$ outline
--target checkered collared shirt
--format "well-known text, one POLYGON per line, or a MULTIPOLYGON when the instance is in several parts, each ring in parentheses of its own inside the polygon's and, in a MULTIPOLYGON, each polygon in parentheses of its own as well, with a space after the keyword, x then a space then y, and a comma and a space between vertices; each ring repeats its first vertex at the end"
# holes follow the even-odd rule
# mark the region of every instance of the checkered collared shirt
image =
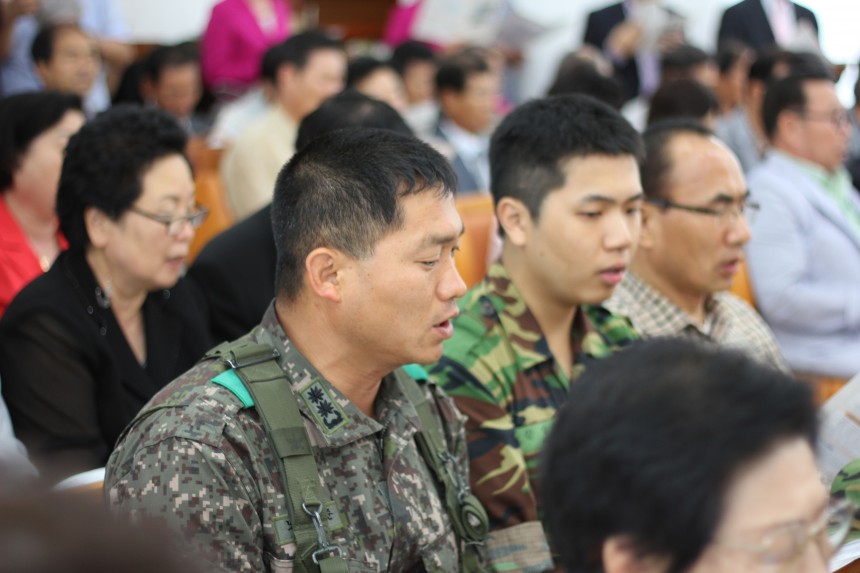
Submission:
POLYGON ((757 312, 745 302, 729 292, 719 292, 711 296, 707 302, 705 325, 699 325, 686 313, 664 296, 631 272, 627 272, 624 279, 604 306, 615 314, 627 316, 640 334, 646 338, 662 336, 681 336, 710 341, 719 345, 743 350, 763 362, 783 370, 787 368, 772 332, 757 312))

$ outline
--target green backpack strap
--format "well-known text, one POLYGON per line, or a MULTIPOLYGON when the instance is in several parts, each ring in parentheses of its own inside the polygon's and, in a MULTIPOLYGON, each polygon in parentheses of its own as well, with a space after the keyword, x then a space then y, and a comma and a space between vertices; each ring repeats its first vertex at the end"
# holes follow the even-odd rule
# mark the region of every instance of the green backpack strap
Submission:
POLYGON ((256 343, 245 337, 234 342, 221 344, 207 354, 207 358, 220 358, 238 375, 252 398, 270 442, 279 459, 285 493, 296 544, 295 570, 300 573, 316 571, 323 573, 348 573, 348 567, 341 548, 329 541, 322 512, 328 496, 320 484, 319 473, 298 405, 285 374, 278 363, 279 352, 270 345, 256 343))
POLYGON ((420 385, 429 383, 427 374, 419 367, 410 365, 394 372, 416 410, 423 429, 414 436, 420 453, 443 490, 447 511, 460 546, 460 572, 485 571, 479 548, 485 541, 489 531, 489 521, 486 511, 478 499, 471 492, 469 485, 456 470, 457 461, 443 442, 442 437, 444 432, 438 419, 433 413, 425 393, 420 385))

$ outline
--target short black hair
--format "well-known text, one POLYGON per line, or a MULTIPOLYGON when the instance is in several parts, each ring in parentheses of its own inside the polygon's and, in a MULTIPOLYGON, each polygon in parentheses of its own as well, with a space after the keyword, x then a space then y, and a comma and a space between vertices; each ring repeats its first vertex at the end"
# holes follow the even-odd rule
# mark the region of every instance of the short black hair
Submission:
POLYGON ((21 93, 0 99, 0 192, 4 192, 13 186, 14 173, 18 168, 22 157, 27 151, 34 139, 60 122, 67 112, 73 110, 82 111, 82 101, 79 95, 50 91, 21 93))
POLYGON ((422 61, 436 63, 436 58, 435 53, 431 47, 425 43, 414 40, 408 40, 398 45, 393 51, 389 61, 390 65, 402 76, 411 63, 418 61, 422 61))
POLYGON ((710 543, 722 517, 725 496, 738 472, 790 439, 802 439, 814 447, 817 427, 816 406, 809 386, 740 352, 678 338, 645 340, 589 367, 571 388, 569 401, 558 417, 543 450, 541 462, 542 496, 549 537, 556 540, 560 561, 569 573, 603 573, 602 546, 609 537, 622 536, 631 539, 634 550, 643 555, 669 559, 668 573, 687 571, 710 543))
POLYGON ((725 42, 721 42, 716 54, 715 58, 718 69, 721 75, 725 74, 729 71, 744 57, 750 57, 753 53, 751 49, 747 44, 735 39, 727 39, 725 42))
POLYGON ((688 117, 703 119, 709 113, 717 114, 719 110, 719 103, 716 96, 712 90, 693 78, 681 78, 663 83, 652 96, 650 102, 647 125, 651 125, 656 122, 667 119, 681 117, 688 117))
POLYGON ((326 100, 314 111, 303 118, 299 126, 296 142, 296 149, 301 149, 313 139, 328 132, 349 127, 371 127, 390 130, 407 135, 414 134, 400 115, 388 104, 365 95, 351 88, 347 89, 326 100))
POLYGON ((661 71, 664 76, 677 75, 687 75, 696 67, 707 62, 711 62, 715 59, 702 49, 688 44, 682 44, 666 52, 661 59, 661 71))
POLYGON ((524 203, 534 219, 538 219, 544 199, 550 192, 563 186, 565 182, 563 163, 572 158, 592 155, 631 156, 637 160, 642 154, 641 138, 634 128, 612 107, 589 96, 581 95, 560 95, 530 101, 516 108, 501 122, 492 135, 490 148, 491 192, 496 203, 504 197, 511 197, 524 203))
POLYGON ((147 78, 154 84, 158 83, 164 70, 170 68, 180 67, 190 64, 194 64, 199 65, 199 53, 197 45, 191 42, 186 42, 180 44, 159 46, 152 50, 144 60, 143 70, 147 78))
POLYGON ((755 81, 759 81, 768 84, 774 79, 774 74, 779 64, 783 64, 788 65, 790 53, 785 50, 777 48, 771 48, 758 54, 751 64, 748 73, 748 80, 755 81))
POLYGON ((348 63, 346 85, 348 87, 355 87, 355 85, 371 75, 375 72, 381 69, 389 69, 396 72, 388 63, 376 58, 369 56, 360 56, 353 59, 348 63))
POLYGON ((31 47, 31 56, 34 63, 48 62, 52 59, 55 41, 58 34, 67 31, 75 31, 83 35, 88 35, 79 26, 73 23, 62 23, 45 26, 40 28, 33 40, 31 47))
POLYGON ((475 48, 465 48, 440 60, 435 79, 435 83, 437 94, 446 91, 461 93, 466 89, 468 78, 473 75, 491 72, 490 65, 482 50, 475 48))
POLYGON ((84 211, 93 206, 113 219, 119 218, 138 198, 142 191, 142 178, 155 161, 174 155, 185 156, 186 134, 173 117, 161 110, 129 104, 112 107, 84 125, 82 129, 70 139, 61 171, 57 200, 57 210, 61 229, 68 241, 70 250, 82 250, 90 243, 84 221, 84 211))
POLYGON ((669 145, 674 138, 680 135, 696 135, 705 138, 713 136, 713 132, 697 120, 690 118, 675 118, 661 121, 652 125, 644 132, 643 137, 645 152, 640 162, 640 179, 642 184, 643 192, 647 198, 666 198, 666 188, 673 165, 668 152, 669 145))
POLYGON ((807 68, 794 72, 788 76, 775 81, 767 89, 762 106, 762 117, 765 133, 769 139, 772 139, 776 131, 779 116, 784 112, 789 110, 799 113, 804 112, 807 103, 804 86, 807 82, 816 81, 833 81, 832 76, 825 71, 813 68, 807 68))
POLYGON ((294 35, 279 43, 272 46, 265 52, 261 62, 261 78, 273 84, 276 83, 278 70, 285 65, 290 64, 299 69, 304 68, 310 56, 314 51, 327 49, 344 51, 343 43, 319 30, 309 30, 294 35))
POLYGON ((276 295, 293 302, 302 290, 305 259, 311 251, 322 246, 334 248, 357 259, 372 255, 375 244, 385 235, 398 229, 404 222, 400 198, 429 191, 442 197, 452 195, 456 187, 456 177, 448 161, 430 146, 411 136, 383 129, 349 128, 328 133, 314 139, 298 151, 280 173, 275 184, 272 207, 272 222, 277 251, 276 295))
POLYGON ((592 62, 584 60, 574 61, 565 66, 560 66, 557 76, 546 94, 549 96, 567 94, 580 94, 589 95, 608 104, 615 109, 620 109, 624 102, 623 86, 617 78, 606 76, 600 73, 592 62))

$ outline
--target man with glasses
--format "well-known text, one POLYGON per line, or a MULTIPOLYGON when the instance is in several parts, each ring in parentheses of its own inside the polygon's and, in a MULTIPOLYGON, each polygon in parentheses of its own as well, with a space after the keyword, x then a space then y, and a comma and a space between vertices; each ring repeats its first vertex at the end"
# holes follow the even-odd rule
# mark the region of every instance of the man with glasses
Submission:
POLYGON ((820 481, 814 458, 817 424, 816 409, 810 387, 737 351, 710 347, 685 339, 656 339, 640 343, 590 367, 571 389, 571 396, 546 443, 542 474, 542 487, 547 527, 559 551, 559 562, 573 573, 683 572, 688 573, 788 572, 797 573, 827 573, 829 559, 848 534, 855 507, 844 499, 830 500, 820 481))
POLYGON ((837 97, 832 79, 826 73, 807 71, 784 78, 770 87, 763 102, 763 123, 772 148, 764 163, 750 173, 749 186, 754 200, 762 204, 762 212, 752 225, 752 239, 747 248, 752 284, 760 312, 773 330, 789 365, 793 370, 809 374, 849 378, 860 370, 860 204, 860 200, 843 165, 851 130, 849 117, 837 97))
POLYGON ((741 167, 733 153, 706 128, 694 120, 676 120, 655 125, 644 134, 645 158, 640 164, 642 187, 646 196, 639 246, 629 271, 606 306, 615 313, 628 316, 638 332, 644 336, 685 336, 743 349, 759 360, 780 368, 785 366, 773 335, 759 315, 746 303, 728 291, 743 259, 743 247, 750 238, 748 223, 759 206, 750 200, 741 167))

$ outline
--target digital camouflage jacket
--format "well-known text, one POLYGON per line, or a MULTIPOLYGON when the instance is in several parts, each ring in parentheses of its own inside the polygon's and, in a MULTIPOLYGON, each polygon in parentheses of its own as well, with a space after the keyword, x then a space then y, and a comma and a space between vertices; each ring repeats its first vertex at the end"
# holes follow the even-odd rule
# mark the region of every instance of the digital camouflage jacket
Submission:
MULTIPOLYGON (((272 451, 255 408, 247 406, 221 383, 230 372, 218 360, 203 361, 159 392, 125 431, 107 465, 105 488, 110 504, 125 512, 160 518, 188 539, 192 549, 215 568, 231 572, 292 571, 295 549, 284 494, 280 462, 272 451)), ((252 336, 256 342, 269 344, 281 351, 279 361, 297 398, 323 486, 332 500, 324 512, 333 533, 328 540, 341 548, 351 572, 406 571, 453 572, 458 570, 457 543, 435 481, 412 439, 420 427, 420 418, 393 374, 384 378, 376 404, 377 421, 366 416, 342 394, 325 380, 288 340, 271 306, 252 336)), ((425 385, 434 413, 441 418, 449 449, 457 455, 462 476, 467 479, 466 451, 461 418, 449 398, 425 385)))

